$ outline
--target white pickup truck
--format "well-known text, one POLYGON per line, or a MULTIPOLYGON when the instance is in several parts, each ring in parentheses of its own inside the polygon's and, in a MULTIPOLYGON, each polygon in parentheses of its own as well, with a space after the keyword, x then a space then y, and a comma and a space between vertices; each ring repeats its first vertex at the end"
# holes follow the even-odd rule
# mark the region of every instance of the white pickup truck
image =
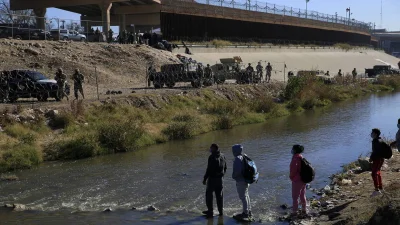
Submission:
POLYGON ((51 33, 54 39, 65 40, 82 41, 86 41, 86 35, 81 34, 78 32, 73 30, 61 29, 59 30, 52 30, 51 33))

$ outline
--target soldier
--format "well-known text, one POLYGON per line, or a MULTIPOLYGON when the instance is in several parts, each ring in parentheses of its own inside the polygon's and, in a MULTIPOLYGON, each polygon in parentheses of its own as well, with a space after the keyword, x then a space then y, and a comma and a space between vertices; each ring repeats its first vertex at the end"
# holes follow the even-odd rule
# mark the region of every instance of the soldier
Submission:
POLYGON ((326 76, 330 76, 329 72, 328 70, 325 74, 326 76))
POLYGON ((57 72, 56 73, 55 79, 57 83, 58 87, 57 94, 58 99, 61 100, 62 100, 63 97, 66 97, 69 102, 69 99, 65 92, 65 86, 67 77, 66 76, 63 72, 62 68, 59 68, 57 72))
POLYGON ((399 70, 400 68, 400 62, 399 60, 398 64, 399 70))
POLYGON ((108 32, 108 42, 111 43, 113 39, 113 35, 114 33, 112 29, 110 27, 110 30, 108 32))
POLYGON ((208 66, 204 69, 205 77, 209 79, 212 78, 212 71, 209 64, 206 65, 208 66))
POLYGON ((353 71, 352 70, 353 81, 355 81, 357 76, 357 72, 355 67, 353 71))
POLYGON ((74 87, 74 91, 75 99, 78 100, 78 91, 80 92, 83 98, 84 99, 85 99, 83 90, 84 76, 84 75, 80 73, 79 69, 76 69, 74 74, 73 75, 74 87))
POLYGON ((200 78, 203 78, 204 72, 201 64, 199 63, 196 70, 197 74, 200 78))
POLYGON ((156 75, 156 70, 153 65, 150 65, 149 69, 148 67, 148 75, 147 79, 148 83, 148 87, 150 87, 150 83, 152 78, 153 80, 155 73, 156 75))
POLYGON ((342 73, 341 69, 339 69, 338 76, 341 77, 342 77, 343 74, 342 73))
POLYGON ((261 62, 259 62, 256 68, 257 72, 257 75, 259 78, 261 82, 263 78, 263 68, 261 64, 261 62))
POLYGON ((272 69, 272 67, 268 61, 268 63, 266 67, 267 74, 266 77, 267 83, 269 83, 271 79, 272 69))
POLYGON ((126 44, 127 38, 127 32, 128 31, 124 30, 122 32, 122 44, 126 44))
POLYGON ((246 67, 246 72, 250 74, 251 75, 254 71, 254 69, 251 65, 251 63, 249 63, 247 69, 246 67))

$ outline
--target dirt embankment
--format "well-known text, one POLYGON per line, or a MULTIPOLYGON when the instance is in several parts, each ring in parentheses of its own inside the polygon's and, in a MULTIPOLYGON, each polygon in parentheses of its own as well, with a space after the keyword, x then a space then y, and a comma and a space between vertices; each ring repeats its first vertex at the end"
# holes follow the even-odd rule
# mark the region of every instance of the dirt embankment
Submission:
POLYGON ((27 69, 34 69, 39 71, 50 78, 54 78, 57 68, 62 67, 68 76, 72 76, 73 72, 77 67, 86 77, 86 81, 85 88, 89 96, 95 92, 96 80, 96 70, 101 93, 105 90, 110 89, 144 86, 146 78, 146 69, 151 62, 159 69, 160 66, 167 63, 179 63, 179 60, 171 53, 166 51, 162 51, 143 45, 124 45, 101 43, 68 42, 62 41, 26 41, 4 39, 0 41, 0 70, 27 69))

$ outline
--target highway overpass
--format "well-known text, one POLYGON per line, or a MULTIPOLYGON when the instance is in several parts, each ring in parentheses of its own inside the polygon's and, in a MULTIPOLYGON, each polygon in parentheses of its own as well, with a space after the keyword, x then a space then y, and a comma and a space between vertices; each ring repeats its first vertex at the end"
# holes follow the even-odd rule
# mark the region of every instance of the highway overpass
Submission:
MULTIPOLYGON (((260 39, 300 40, 330 42, 343 42, 367 44, 371 44, 370 24, 365 23, 348 18, 344 18, 337 15, 330 15, 283 6, 257 2, 251 5, 246 2, 241 4, 233 1, 215 0, 90 0, 10 0, 12 10, 33 9, 38 17, 45 17, 46 8, 53 7, 81 14, 81 22, 84 27, 103 26, 103 31, 107 31, 112 26, 119 26, 120 30, 129 28, 131 24, 142 31, 160 27, 165 38, 178 40, 189 39, 198 39, 202 40, 215 38, 230 39, 234 38, 243 39, 253 38, 260 39)), ((45 28, 45 19, 38 19, 39 26, 45 28)))

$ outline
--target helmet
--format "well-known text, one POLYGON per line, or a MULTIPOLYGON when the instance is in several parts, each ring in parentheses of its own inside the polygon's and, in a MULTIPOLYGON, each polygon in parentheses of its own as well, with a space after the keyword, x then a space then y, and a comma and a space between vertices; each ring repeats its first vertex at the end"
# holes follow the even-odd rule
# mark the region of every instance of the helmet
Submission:
POLYGON ((251 66, 251 63, 247 64, 250 66, 251 66))
POLYGON ((76 73, 79 73, 80 71, 77 67, 75 70, 76 73))
POLYGON ((209 65, 211 64, 207 64, 207 67, 211 66, 209 65))
POLYGON ((259 66, 261 63, 262 62, 258 62, 259 66))
POLYGON ((63 69, 62 68, 58 68, 58 72, 63 72, 63 69))

